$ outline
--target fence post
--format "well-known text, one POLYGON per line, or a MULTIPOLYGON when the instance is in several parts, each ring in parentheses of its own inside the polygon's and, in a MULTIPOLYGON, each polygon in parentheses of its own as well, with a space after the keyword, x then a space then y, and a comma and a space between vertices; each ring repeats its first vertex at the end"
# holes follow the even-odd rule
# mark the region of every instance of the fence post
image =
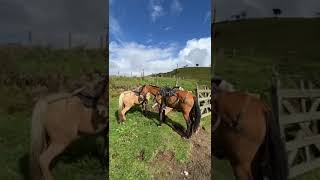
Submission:
POLYGON ((104 43, 103 38, 104 40, 103 35, 101 35, 100 38, 100 48, 103 49, 104 49, 104 43))
POLYGON ((69 32, 68 37, 68 44, 69 48, 72 48, 72 34, 73 33, 69 32))
POLYGON ((32 41, 32 31, 29 31, 28 34, 28 42, 30 46, 31 46, 33 42, 32 41))

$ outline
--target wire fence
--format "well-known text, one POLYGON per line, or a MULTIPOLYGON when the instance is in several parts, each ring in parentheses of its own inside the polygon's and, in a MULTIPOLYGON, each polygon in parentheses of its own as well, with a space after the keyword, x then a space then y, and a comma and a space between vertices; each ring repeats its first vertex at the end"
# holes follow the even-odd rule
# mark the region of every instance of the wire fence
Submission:
POLYGON ((107 33, 81 33, 67 32, 57 33, 43 32, 27 31, 25 32, 20 32, 0 33, 0 44, 17 44, 27 46, 43 46, 55 48, 73 48, 77 47, 90 48, 107 48, 107 33))

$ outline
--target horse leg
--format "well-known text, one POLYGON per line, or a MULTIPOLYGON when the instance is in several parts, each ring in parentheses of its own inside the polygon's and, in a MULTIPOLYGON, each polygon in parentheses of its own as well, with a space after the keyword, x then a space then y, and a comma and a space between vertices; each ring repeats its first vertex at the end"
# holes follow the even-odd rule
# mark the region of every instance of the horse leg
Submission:
POLYGON ((160 107, 159 112, 159 126, 162 126, 162 122, 164 117, 163 116, 163 111, 160 107))
POLYGON ((232 165, 233 169, 236 179, 237 180, 254 180, 252 175, 251 170, 250 163, 242 163, 240 164, 236 164, 232 165))
POLYGON ((66 148, 68 144, 63 143, 59 143, 53 142, 48 147, 40 156, 40 167, 42 172, 45 179, 46 180, 53 180, 53 178, 49 170, 51 161, 58 155, 63 152, 65 148, 66 148))
POLYGON ((132 106, 125 106, 123 110, 122 108, 121 114, 123 118, 122 117, 122 121, 123 123, 126 119, 125 114, 131 107, 132 106))
POLYGON ((192 133, 192 123, 188 113, 184 113, 183 115, 187 125, 186 133, 186 137, 189 138, 191 137, 192 133))
POLYGON ((103 171, 106 172, 107 172, 107 166, 108 154, 108 150, 107 146, 109 138, 108 140, 108 128, 106 128, 103 134, 104 138, 104 143, 103 147, 102 160, 103 171))
POLYGON ((165 122, 166 120, 165 108, 164 110, 163 108, 162 113, 162 122, 165 122))
POLYGON ((141 105, 143 106, 142 109, 144 115, 147 109, 147 102, 145 102, 141 105))

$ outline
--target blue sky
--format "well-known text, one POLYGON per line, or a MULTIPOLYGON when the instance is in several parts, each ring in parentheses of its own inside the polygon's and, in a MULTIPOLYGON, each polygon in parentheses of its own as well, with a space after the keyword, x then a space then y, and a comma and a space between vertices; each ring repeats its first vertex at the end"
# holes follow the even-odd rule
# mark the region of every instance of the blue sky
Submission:
POLYGON ((211 0, 193 1, 189 0, 110 0, 109 21, 109 36, 110 42, 109 46, 110 54, 110 74, 115 74, 119 73, 123 75, 133 74, 138 75, 143 68, 147 74, 170 71, 178 64, 180 67, 185 65, 192 66, 196 64, 200 64, 200 66, 209 66, 211 59, 210 48, 211 50, 211 40, 210 36, 211 32, 210 22, 211 16, 211 0), (161 62, 161 67, 158 66, 161 62))

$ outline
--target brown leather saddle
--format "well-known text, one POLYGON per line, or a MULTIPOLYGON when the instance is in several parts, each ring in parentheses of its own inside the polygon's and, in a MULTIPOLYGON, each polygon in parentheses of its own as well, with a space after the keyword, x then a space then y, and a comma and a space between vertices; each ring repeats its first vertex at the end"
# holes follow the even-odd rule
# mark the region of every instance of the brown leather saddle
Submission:
MULTIPOLYGON (((175 96, 177 97, 177 92, 179 89, 179 87, 174 87, 172 88, 166 87, 162 88, 161 87, 159 94, 160 92, 160 94, 162 97, 161 109, 164 110, 165 110, 166 106, 168 105, 168 101, 170 97, 175 96)), ((173 103, 175 104, 179 101, 178 97, 176 102, 173 103)))
POLYGON ((103 81, 99 82, 92 88, 86 86, 78 89, 73 92, 72 95, 75 96, 79 97, 82 102, 86 107, 91 108, 96 108, 98 103, 98 100, 102 95, 106 89, 106 85, 105 82, 101 82, 103 81))

